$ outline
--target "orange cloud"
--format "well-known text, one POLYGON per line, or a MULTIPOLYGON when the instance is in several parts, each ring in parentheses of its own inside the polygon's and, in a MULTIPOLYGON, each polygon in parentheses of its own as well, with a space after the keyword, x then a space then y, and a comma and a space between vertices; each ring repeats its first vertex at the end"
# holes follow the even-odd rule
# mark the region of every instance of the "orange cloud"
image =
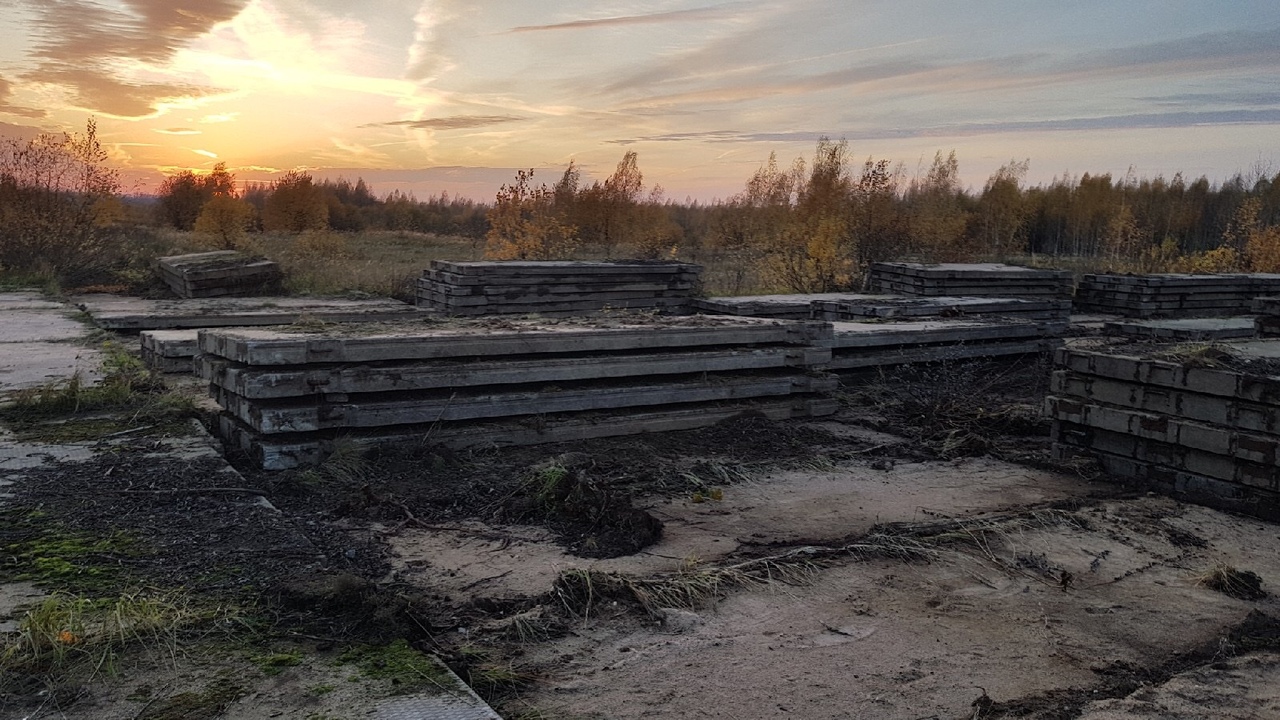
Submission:
POLYGON ((124 0, 125 11, 109 9, 87 0, 51 0, 39 4, 33 25, 39 30, 31 55, 40 62, 26 77, 31 80, 66 87, 79 104, 89 109, 127 118, 150 114, 161 100, 207 94, 208 89, 179 84, 132 81, 122 69, 136 63, 156 65, 167 62, 181 48, 209 31, 216 24, 236 17, 249 0, 124 0))

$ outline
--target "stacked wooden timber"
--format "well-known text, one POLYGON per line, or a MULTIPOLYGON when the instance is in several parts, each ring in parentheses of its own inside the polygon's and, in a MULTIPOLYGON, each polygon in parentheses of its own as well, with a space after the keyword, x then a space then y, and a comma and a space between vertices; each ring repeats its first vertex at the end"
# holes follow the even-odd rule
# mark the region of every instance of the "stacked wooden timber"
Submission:
POLYGON ((200 331, 197 363, 223 411, 220 425, 224 438, 270 470, 320 462, 340 437, 366 444, 393 442, 439 443, 457 447, 527 444, 703 427, 747 411, 778 419, 834 413, 835 378, 816 371, 830 360, 830 324, 738 318, 640 316, 555 319, 468 320, 426 325, 421 323, 317 333, 248 329, 200 331))
POLYGON ((274 262, 263 258, 249 256, 237 251, 228 250, 163 257, 157 260, 157 269, 161 278, 174 293, 183 298, 202 298, 228 296, 263 295, 278 292, 282 275, 278 265, 274 262))
POLYGON ((1247 314, 1252 312, 1254 297, 1280 293, 1280 274, 1161 274, 1139 275, 1090 274, 1083 276, 1076 294, 1075 306, 1081 311, 1115 314, 1140 318, 1165 317, 1205 317, 1247 314))
POLYGON ((1062 344, 1060 337, 1068 328, 1068 323, 1060 321, 971 321, 935 320, 930 321, 883 323, 833 323, 834 331, 831 361, 827 367, 833 370, 857 370, 885 366, 1013 356, 1050 351, 1062 344))
POLYGON ((492 314, 521 314, 568 315, 595 312, 606 308, 623 309, 679 308, 684 306, 698 287, 702 266, 683 263, 648 261, 529 261, 463 262, 433 261, 417 283, 417 304, 455 316, 468 316, 492 314))
POLYGON ((1162 341, 1214 341, 1255 337, 1257 333, 1254 317, 1228 317, 1226 318, 1197 318, 1108 321, 1103 324, 1103 333, 1107 335, 1126 336, 1162 341))
MULTIPOLYGON (((1280 508, 1280 376, 1260 375, 1141 355, 1064 348, 1058 351, 1047 410, 1053 421, 1054 455, 1061 460, 1081 455, 1096 459, 1106 472, 1204 503, 1274 518, 1280 508)), ((1262 341, 1272 345, 1271 354, 1280 353, 1280 342, 1262 341)))
POLYGON ((872 263, 869 275, 869 287, 872 292, 890 293, 919 296, 941 296, 1022 297, 1047 299, 1071 297, 1073 285, 1072 275, 1069 271, 1030 268, 994 263, 960 264, 956 263, 932 264, 897 262, 872 263))
POLYGON ((1006 317, 1027 320, 1051 320, 1066 321, 1070 318, 1071 300, 1058 298, 1020 298, 920 296, 912 297, 882 296, 851 296, 846 298, 814 300, 811 307, 811 318, 832 321, 864 321, 874 319, 914 319, 932 317, 1006 317))

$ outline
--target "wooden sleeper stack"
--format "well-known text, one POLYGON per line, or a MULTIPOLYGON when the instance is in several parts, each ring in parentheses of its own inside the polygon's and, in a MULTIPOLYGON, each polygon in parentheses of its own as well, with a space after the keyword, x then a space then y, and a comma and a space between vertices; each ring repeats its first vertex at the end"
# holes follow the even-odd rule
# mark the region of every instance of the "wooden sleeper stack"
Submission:
POLYGON ((605 309, 673 309, 683 307, 698 288, 701 266, 683 263, 648 261, 585 262, 581 261, 531 261, 459 262, 434 261, 417 282, 417 304, 455 316, 470 316, 494 314, 520 314, 567 315, 591 313, 605 309))
POLYGON ((640 317, 624 319, 510 320, 497 330, 484 321, 384 326, 376 331, 308 333, 253 329, 201 331, 199 369, 224 411, 220 425, 225 439, 244 450, 268 470, 318 463, 342 437, 361 444, 413 441, 462 447, 524 444, 702 427, 750 410, 777 419, 834 413, 835 378, 815 371, 830 359, 831 325, 821 323, 718 318, 640 317))

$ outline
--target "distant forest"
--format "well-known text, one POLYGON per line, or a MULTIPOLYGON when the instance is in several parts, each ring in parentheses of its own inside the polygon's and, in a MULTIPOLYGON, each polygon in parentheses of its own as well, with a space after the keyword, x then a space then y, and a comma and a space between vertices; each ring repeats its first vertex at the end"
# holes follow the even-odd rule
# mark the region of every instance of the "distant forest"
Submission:
POLYGON ((586 184, 573 162, 551 181, 522 170, 487 204, 443 194, 422 199, 400 192, 376 197, 362 179, 317 180, 305 172, 287 171, 273 182, 241 184, 222 164, 206 174, 186 171, 167 177, 153 202, 124 199, 90 121, 85 134, 47 135, 30 141, 0 140, 0 266, 8 270, 30 269, 34 263, 74 262, 106 249, 106 239, 131 227, 166 227, 211 236, 217 245, 233 247, 248 234, 391 231, 465 237, 484 242, 488 257, 544 259, 575 256, 712 257, 742 266, 742 275, 767 276, 772 285, 800 291, 828 291, 856 286, 868 262, 903 258, 923 261, 1030 260, 1112 271, 1280 271, 1280 174, 1263 168, 1216 183, 1205 178, 1080 175, 1030 187, 1025 181, 1030 161, 1012 161, 994 172, 980 190, 961 187, 957 154, 939 152, 928 167, 909 175, 902 164, 883 159, 855 160, 845 141, 819 140, 812 157, 782 164, 772 155, 731 198, 709 203, 668 200, 661 187, 646 185, 636 152, 626 152, 611 176, 586 184))

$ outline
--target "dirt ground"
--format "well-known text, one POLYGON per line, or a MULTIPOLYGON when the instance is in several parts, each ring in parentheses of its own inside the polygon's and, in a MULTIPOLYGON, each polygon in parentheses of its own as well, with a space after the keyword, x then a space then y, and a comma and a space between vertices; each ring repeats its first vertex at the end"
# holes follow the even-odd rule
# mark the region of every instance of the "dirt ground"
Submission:
POLYGON ((1280 717, 1280 606, 1267 592, 1280 573, 1280 527, 1119 486, 1084 467, 1051 467, 1039 405, 1048 373, 1043 363, 942 368, 848 379, 839 416, 819 422, 783 424, 746 416, 703 431, 459 454, 426 447, 338 457, 308 472, 226 474, 212 458, 174 454, 157 437, 131 437, 42 464, 0 471, 5 527, 0 527, 0 623, 12 635, 22 604, 50 591, 102 596, 138 588, 177 588, 202 607, 236 608, 236 619, 159 643, 133 642, 107 667, 69 677, 8 672, 0 677, 0 717, 131 718, 343 718, 376 716, 375 699, 398 696, 395 683, 352 656, 352 648, 408 646, 436 654, 508 718, 1090 718, 1280 717), (128 538, 74 557, 71 570, 30 579, 30 563, 14 550, 55 525, 91 538, 128 538), (179 696, 209 699, 184 712, 179 696))

